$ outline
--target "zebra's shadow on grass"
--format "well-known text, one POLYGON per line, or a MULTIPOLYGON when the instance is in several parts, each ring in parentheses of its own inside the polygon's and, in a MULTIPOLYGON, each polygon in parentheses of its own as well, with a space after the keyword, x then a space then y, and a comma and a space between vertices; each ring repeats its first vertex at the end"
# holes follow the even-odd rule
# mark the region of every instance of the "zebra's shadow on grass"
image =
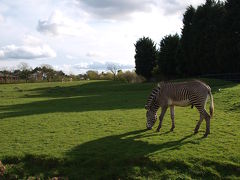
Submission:
MULTIPOLYGON (((176 159, 174 158, 164 157, 157 161, 150 158, 155 152, 160 154, 165 152, 174 150, 189 144, 198 144, 205 140, 203 138, 190 134, 178 139, 161 143, 153 144, 143 140, 145 138, 156 136, 160 137, 165 136, 170 132, 160 134, 156 132, 147 133, 145 129, 143 130, 138 130, 125 133, 118 135, 114 135, 105 137, 84 143, 77 146, 70 150, 66 154, 70 162, 76 163, 81 167, 78 175, 83 178, 92 179, 132 179, 141 174, 141 176, 148 177, 152 172, 156 172, 159 174, 167 169, 175 171, 181 174, 187 174, 191 177, 196 178, 200 178, 204 177, 207 178, 218 177, 211 171, 207 171, 199 174, 197 170, 199 167, 195 169, 188 163, 180 158, 176 159)), ((239 167, 231 164, 224 164, 224 165, 214 161, 201 159, 195 159, 192 161, 200 162, 199 166, 203 164, 209 164, 217 170, 222 177, 233 174, 240 175, 239 167)))

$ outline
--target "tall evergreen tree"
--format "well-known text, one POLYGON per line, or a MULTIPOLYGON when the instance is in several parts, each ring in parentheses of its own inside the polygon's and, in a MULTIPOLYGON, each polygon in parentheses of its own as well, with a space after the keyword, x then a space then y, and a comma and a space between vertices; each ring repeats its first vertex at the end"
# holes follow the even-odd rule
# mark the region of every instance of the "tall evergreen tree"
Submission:
POLYGON ((193 20, 196 10, 193 6, 189 6, 186 10, 183 16, 183 27, 182 31, 181 40, 180 39, 181 45, 180 49, 181 53, 181 56, 179 57, 181 60, 180 68, 182 73, 184 76, 191 75, 192 73, 193 67, 194 69, 193 57, 191 57, 191 54, 192 48, 191 44, 193 40, 194 36, 192 28, 193 20))
POLYGON ((160 43, 160 49, 158 59, 158 63, 160 74, 162 74, 165 78, 168 77, 168 78, 175 77, 180 74, 179 67, 179 63, 177 56, 180 41, 180 37, 176 34, 174 35, 168 35, 163 38, 160 43))
POLYGON ((227 37, 225 42, 226 42, 225 46, 227 47, 225 53, 227 55, 225 61, 226 62, 225 67, 227 67, 228 71, 231 72, 240 72, 240 1, 238 0, 227 0, 225 5, 226 9, 226 17, 225 26, 224 26, 226 30, 226 37, 227 37))
MULTIPOLYGON (((206 3, 198 7, 195 12, 191 19, 191 23, 184 25, 182 33, 182 46, 183 56, 185 59, 188 72, 186 72, 190 75, 199 75, 204 74, 215 73, 219 72, 219 66, 221 66, 220 62, 216 57, 216 44, 219 44, 219 40, 221 39, 222 33, 222 29, 225 10, 223 4, 220 2, 216 2, 213 0, 206 0, 206 3)), ((192 14, 192 8, 188 8, 189 13, 187 14, 192 14)), ((188 22, 186 18, 187 23, 188 22)))
POLYGON ((139 75, 141 75, 147 79, 151 79, 152 75, 152 71, 153 69, 156 65, 157 54, 156 45, 151 39, 147 37, 143 37, 138 40, 135 45, 135 53, 136 51, 135 58, 135 63, 136 73, 139 75))

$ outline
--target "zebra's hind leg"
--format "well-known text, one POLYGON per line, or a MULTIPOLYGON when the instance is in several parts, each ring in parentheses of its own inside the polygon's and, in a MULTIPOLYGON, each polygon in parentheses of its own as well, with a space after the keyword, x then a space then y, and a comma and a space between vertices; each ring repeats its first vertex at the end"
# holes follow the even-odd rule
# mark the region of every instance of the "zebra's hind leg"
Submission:
POLYGON ((207 135, 210 134, 210 115, 207 113, 206 117, 205 115, 206 125, 206 130, 204 136, 205 137, 209 136, 207 135))
POLYGON ((170 106, 170 111, 172 123, 172 127, 171 127, 170 131, 173 131, 175 127, 174 116, 174 106, 170 106))
POLYGON ((204 108, 203 113, 204 114, 202 114, 206 122, 206 130, 204 136, 205 137, 209 136, 207 135, 210 134, 210 116, 206 111, 204 108))
POLYGON ((163 118, 165 114, 168 107, 162 107, 160 116, 159 117, 160 122, 159 123, 157 130, 157 132, 159 132, 162 125, 163 118))
MULTIPOLYGON (((197 105, 196 106, 196 107, 198 110, 200 114, 200 120, 201 120, 201 117, 205 119, 206 123, 206 130, 204 136, 205 137, 209 136, 207 135, 210 134, 210 116, 205 109, 205 106, 197 105)), ((197 125, 195 129, 198 129, 198 125, 199 123, 199 127, 200 127, 201 121, 197 123, 197 125)))
POLYGON ((194 134, 198 133, 198 131, 203 120, 203 117, 200 113, 200 118, 195 128, 194 133, 194 134))

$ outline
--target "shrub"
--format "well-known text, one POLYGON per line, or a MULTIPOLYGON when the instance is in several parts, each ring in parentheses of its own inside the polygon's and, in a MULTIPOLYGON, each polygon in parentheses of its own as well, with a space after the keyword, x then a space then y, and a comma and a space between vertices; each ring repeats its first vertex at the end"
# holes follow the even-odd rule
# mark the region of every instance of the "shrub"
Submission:
POLYGON ((127 82, 128 83, 140 83, 145 81, 145 78, 143 76, 137 75, 135 72, 128 71, 124 72, 118 73, 117 78, 118 80, 127 82))
POLYGON ((97 71, 90 70, 86 72, 87 76, 87 78, 89 78, 91 80, 96 80, 100 79, 99 75, 97 71))
POLYGON ((103 80, 113 80, 114 79, 114 75, 113 74, 109 72, 105 73, 102 72, 101 76, 100 74, 100 79, 103 80))

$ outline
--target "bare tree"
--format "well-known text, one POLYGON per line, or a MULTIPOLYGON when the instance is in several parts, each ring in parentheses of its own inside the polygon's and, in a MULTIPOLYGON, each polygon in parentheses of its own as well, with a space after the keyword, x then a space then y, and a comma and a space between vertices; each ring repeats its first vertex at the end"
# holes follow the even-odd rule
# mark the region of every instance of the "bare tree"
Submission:
POLYGON ((28 82, 29 77, 31 74, 32 69, 27 63, 23 62, 22 62, 18 65, 18 69, 20 70, 20 77, 24 79, 25 79, 26 82, 28 82))
POLYGON ((108 70, 113 73, 114 79, 115 81, 117 73, 119 69, 119 65, 112 63, 108 63, 107 66, 107 70, 108 70))
POLYGON ((32 68, 28 65, 28 64, 24 62, 20 62, 18 65, 18 69, 22 71, 24 70, 28 70, 32 68))

